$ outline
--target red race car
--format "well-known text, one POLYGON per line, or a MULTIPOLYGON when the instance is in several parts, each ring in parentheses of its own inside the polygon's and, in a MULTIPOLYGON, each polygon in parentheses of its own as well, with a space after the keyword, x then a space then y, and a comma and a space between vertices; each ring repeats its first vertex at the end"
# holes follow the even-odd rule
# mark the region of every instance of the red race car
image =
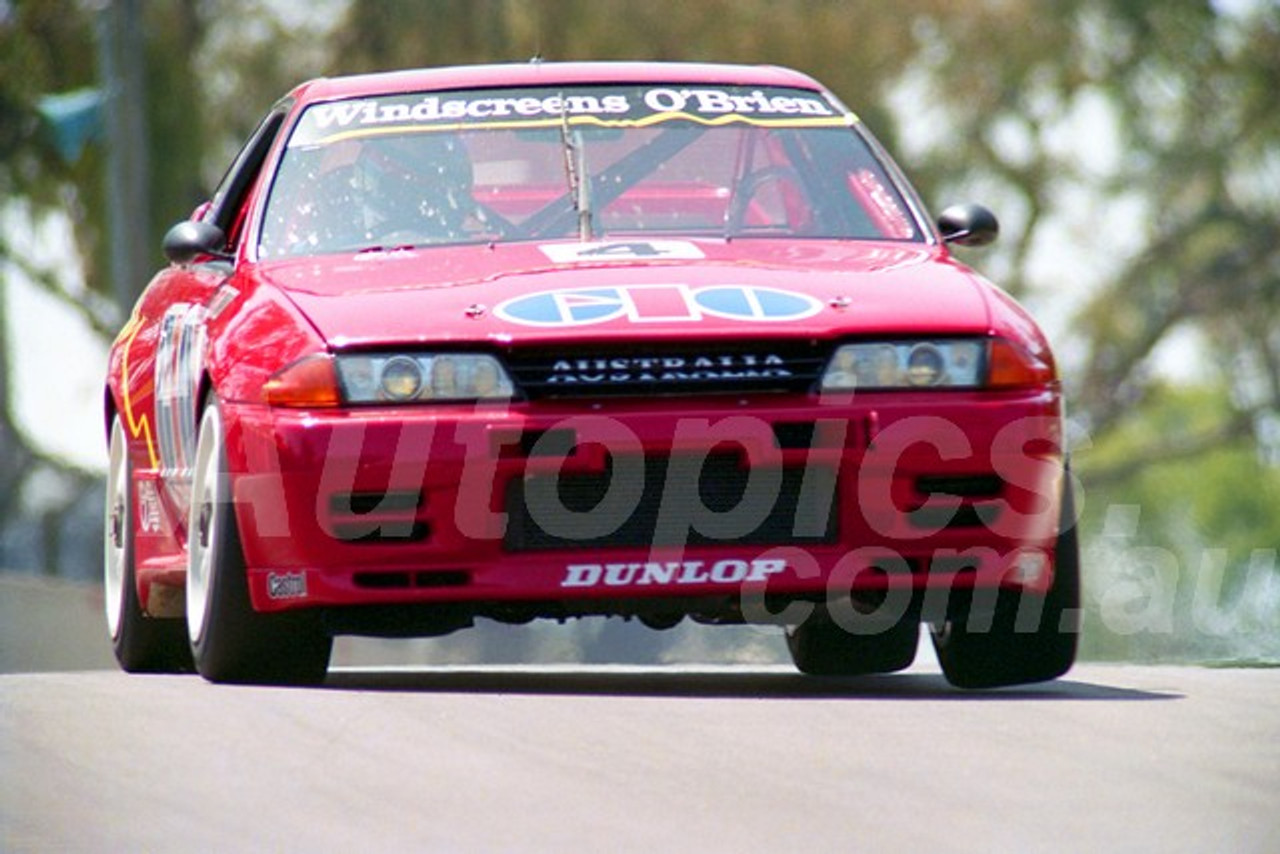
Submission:
POLYGON ((851 111, 809 76, 779 68, 670 64, 539 63, 410 71, 308 81, 271 108, 208 201, 164 239, 169 265, 151 281, 111 350, 104 408, 111 460, 105 513, 107 618, 117 657, 125 671, 196 669, 211 681, 305 683, 324 679, 334 635, 428 636, 468 627, 478 616, 507 622, 617 614, 662 629, 683 620, 779 624, 800 671, 828 675, 893 672, 911 664, 925 622, 952 684, 979 687, 1053 679, 1072 666, 1078 629, 1079 575, 1071 480, 1064 452, 1059 378, 1045 336, 1012 299, 950 256, 947 243, 979 245, 996 237, 996 220, 981 206, 949 208, 935 224, 896 167, 851 111))

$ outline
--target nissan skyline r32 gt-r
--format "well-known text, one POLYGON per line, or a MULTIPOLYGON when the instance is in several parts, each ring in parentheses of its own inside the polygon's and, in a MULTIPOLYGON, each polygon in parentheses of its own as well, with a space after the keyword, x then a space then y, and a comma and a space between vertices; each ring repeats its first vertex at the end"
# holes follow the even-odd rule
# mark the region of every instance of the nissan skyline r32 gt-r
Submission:
POLYGON ((209 200, 164 239, 169 265, 150 282, 111 350, 105 402, 110 464, 105 517, 107 616, 117 658, 126 671, 196 669, 211 681, 305 683, 324 679, 334 635, 430 636, 468 627, 477 617, 511 622, 612 614, 664 629, 683 620, 780 625, 798 669, 822 676, 896 671, 913 662, 922 623, 929 625, 945 676, 957 686, 984 687, 1056 678, 1075 656, 1080 588, 1071 479, 1064 455, 1060 385, 1047 340, 1014 300, 951 257, 947 244, 981 244, 995 237, 996 220, 978 205, 949 208, 935 224, 891 160, 848 108, 810 77, 786 69, 705 65, 540 63, 397 72, 306 82, 270 109, 209 200))

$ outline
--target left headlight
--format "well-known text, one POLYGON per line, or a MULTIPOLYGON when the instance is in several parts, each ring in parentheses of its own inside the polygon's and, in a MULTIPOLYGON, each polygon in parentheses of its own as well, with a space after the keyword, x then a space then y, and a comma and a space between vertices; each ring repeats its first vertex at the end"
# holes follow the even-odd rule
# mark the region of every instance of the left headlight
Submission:
POLYGON ((492 356, 484 354, 448 353, 379 354, 339 355, 335 361, 343 399, 350 404, 427 402, 434 401, 466 401, 512 398, 515 388, 503 366, 492 356))
POLYGON ((279 371, 266 382, 263 389, 265 402, 273 406, 292 408, 329 408, 349 404, 392 404, 440 401, 461 402, 514 397, 514 385, 498 359, 484 354, 440 353, 396 353, 392 354, 344 355, 314 354, 295 361, 279 371))
POLYGON ((821 380, 821 391, 852 391, 856 389, 923 388, 973 388, 983 384, 987 342, 979 340, 951 340, 941 339, 847 344, 838 348, 830 360, 821 380))

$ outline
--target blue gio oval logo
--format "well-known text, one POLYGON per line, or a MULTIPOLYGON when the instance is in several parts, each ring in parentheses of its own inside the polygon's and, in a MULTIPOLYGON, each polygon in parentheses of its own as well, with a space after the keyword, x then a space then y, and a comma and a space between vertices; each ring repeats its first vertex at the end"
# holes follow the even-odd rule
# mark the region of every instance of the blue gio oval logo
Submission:
POLYGON ((803 319, 817 314, 823 308, 820 301, 808 295, 771 287, 732 285, 721 285, 696 288, 680 284, 665 284, 552 290, 516 297, 495 306, 496 317, 516 324, 541 327, 565 327, 591 325, 621 319, 636 323, 699 321, 709 317, 749 322, 783 322, 803 319))

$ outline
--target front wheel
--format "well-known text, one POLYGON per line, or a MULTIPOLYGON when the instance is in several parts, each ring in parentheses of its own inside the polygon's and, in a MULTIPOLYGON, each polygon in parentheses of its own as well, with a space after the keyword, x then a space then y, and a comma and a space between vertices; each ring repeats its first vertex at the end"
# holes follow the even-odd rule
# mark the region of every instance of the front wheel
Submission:
POLYGON ((815 614, 800 625, 786 628, 788 650, 796 667, 805 674, 819 676, 851 676, 892 673, 909 667, 915 659, 919 636, 919 621, 913 616, 906 616, 880 631, 857 634, 848 631, 826 615, 815 614))
POLYGON ((315 684, 324 680, 333 640, 324 632, 316 613, 305 611, 265 614, 254 611, 250 601, 244 557, 232 503, 225 445, 225 429, 217 399, 211 397, 203 412, 198 435, 188 527, 187 628, 197 671, 212 682, 276 684, 315 684))
POLYGON ((955 686, 970 689, 990 688, 1052 680, 1065 674, 1075 662, 1080 620, 1080 565, 1073 492, 1068 478, 1064 484, 1060 528, 1055 550, 1054 579, 1048 593, 1041 595, 1003 590, 999 593, 992 622, 986 632, 960 621, 945 623, 933 629, 933 641, 945 678, 955 686))
POLYGON ((181 618, 150 617, 143 610, 137 584, 135 565, 135 506, 132 465, 121 420, 117 415, 111 424, 106 499, 104 513, 104 593, 105 615, 115 657, 123 670, 132 673, 164 673, 191 672, 192 661, 181 618))

